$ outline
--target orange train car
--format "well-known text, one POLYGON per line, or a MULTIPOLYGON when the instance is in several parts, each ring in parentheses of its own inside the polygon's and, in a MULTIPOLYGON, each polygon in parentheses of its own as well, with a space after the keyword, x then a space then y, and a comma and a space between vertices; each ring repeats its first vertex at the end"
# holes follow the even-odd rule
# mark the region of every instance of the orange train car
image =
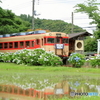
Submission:
POLYGON ((8 35, 10 34, 6 34, 2 36, 1 34, 0 39, 0 52, 14 52, 18 50, 24 49, 26 49, 24 48, 29 49, 43 48, 47 51, 51 51, 55 53, 57 55, 63 58, 67 58, 69 54, 69 38, 67 34, 66 33, 58 32, 50 32, 46 33, 46 31, 42 30, 37 31, 25 32, 19 33, 15 33, 8 35))

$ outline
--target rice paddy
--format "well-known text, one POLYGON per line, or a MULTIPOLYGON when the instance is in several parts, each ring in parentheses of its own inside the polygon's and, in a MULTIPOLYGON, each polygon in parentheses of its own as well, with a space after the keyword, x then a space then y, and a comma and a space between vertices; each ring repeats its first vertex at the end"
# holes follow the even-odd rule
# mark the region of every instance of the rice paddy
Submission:
MULTIPOLYGON (((39 66, 33 66, 17 65, 13 63, 4 63, 0 62, 0 84, 15 85, 20 87, 24 89, 33 88, 38 90, 42 90, 42 91, 46 88, 54 88, 55 84, 56 84, 64 80, 67 80, 69 83, 71 89, 75 91, 75 90, 81 88, 79 87, 83 87, 86 93, 87 92, 98 92, 97 86, 100 86, 100 69, 94 68, 77 68, 65 67, 61 66, 57 67, 39 66)), ((59 100, 67 100, 67 96, 66 99, 56 99, 59 100)), ((74 98, 73 100, 79 100, 75 98, 74 98)), ((84 99, 79 99, 82 100, 86 100, 84 99)), ((68 99, 69 100, 72 98, 68 99)), ((86 99, 89 100, 91 99, 86 99)), ((54 100, 56 100, 55 98, 54 100)))

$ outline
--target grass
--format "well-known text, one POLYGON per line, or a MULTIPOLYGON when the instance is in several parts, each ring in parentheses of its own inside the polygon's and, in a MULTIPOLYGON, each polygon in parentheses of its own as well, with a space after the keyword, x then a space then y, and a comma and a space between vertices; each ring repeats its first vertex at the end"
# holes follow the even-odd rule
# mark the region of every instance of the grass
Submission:
MULTIPOLYGON (((55 84, 62 81, 63 80, 67 80, 69 82, 75 83, 77 81, 81 84, 83 85, 84 83, 88 83, 96 85, 100 85, 100 81, 99 83, 100 77, 100 69, 94 68, 79 68, 65 67, 61 66, 57 67, 41 66, 29 66, 21 65, 17 65, 13 63, 6 63, 0 62, 0 84, 12 84, 20 86, 24 88, 24 89, 32 87, 33 88, 41 90, 47 87, 54 87, 55 84)), ((56 99, 59 100, 94 100, 96 98, 97 99, 95 100, 99 100, 100 99, 98 98, 100 97, 83 97, 79 99, 77 98, 73 98, 75 99, 71 98, 69 99, 65 98, 61 99, 56 99), (94 99, 91 99, 89 98, 94 98, 94 99)), ((92 91, 95 92, 95 91, 96 90, 92 91)), ((56 100, 55 98, 54 100, 56 100)))
POLYGON ((49 66, 31 66, 19 65, 12 63, 1 63, 0 61, 0 70, 21 70, 19 71, 24 70, 22 71, 29 70, 34 70, 41 71, 39 70, 44 71, 50 71, 48 72, 52 71, 50 72, 55 71, 61 71, 74 72, 78 72, 81 73, 79 72, 88 73, 100 73, 100 69, 96 68, 79 68, 65 67, 61 66, 55 67, 51 66, 53 67, 49 66))

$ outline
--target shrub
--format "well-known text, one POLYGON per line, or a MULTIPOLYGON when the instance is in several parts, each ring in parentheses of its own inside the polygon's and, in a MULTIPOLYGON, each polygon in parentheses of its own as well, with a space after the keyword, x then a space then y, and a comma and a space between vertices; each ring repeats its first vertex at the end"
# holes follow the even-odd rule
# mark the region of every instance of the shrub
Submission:
POLYGON ((53 66, 62 65, 62 61, 60 57, 57 56, 51 52, 48 52, 41 48, 37 48, 39 49, 29 50, 31 49, 26 49, 20 50, 14 53, 5 53, 2 58, 4 62, 13 62, 17 64, 33 65, 40 65, 53 66))
POLYGON ((5 62, 11 62, 12 61, 12 57, 13 53, 9 52, 10 53, 7 52, 2 55, 2 60, 5 62))
POLYGON ((53 66, 62 65, 63 64, 61 58, 57 56, 52 52, 46 52, 42 54, 41 54, 40 58, 38 60, 40 64, 49 66, 53 66))
POLYGON ((99 66, 100 68, 100 55, 99 55, 92 57, 89 61, 89 62, 91 65, 91 66, 95 68, 97 66, 99 66))
POLYGON ((30 50, 26 49, 22 49, 24 50, 19 50, 14 53, 13 54, 12 58, 13 58, 12 62, 19 64, 27 64, 28 55, 27 55, 30 50))
POLYGON ((85 56, 81 54, 77 53, 72 53, 68 59, 69 63, 70 63, 74 66, 73 67, 79 68, 83 65, 84 65, 85 60, 85 56))
POLYGON ((4 60, 2 58, 4 54, 5 53, 0 52, 0 62, 4 60))

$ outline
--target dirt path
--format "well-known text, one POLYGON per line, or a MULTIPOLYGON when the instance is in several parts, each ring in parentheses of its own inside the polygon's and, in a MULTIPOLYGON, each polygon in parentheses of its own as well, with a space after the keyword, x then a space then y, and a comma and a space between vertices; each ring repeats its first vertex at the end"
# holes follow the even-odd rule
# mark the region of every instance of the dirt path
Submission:
POLYGON ((7 99, 5 98, 8 98, 14 100, 41 100, 33 97, 24 96, 18 95, 17 95, 6 93, 1 93, 0 91, 0 100, 1 100, 2 97, 6 99, 2 99, 5 100, 7 99))

